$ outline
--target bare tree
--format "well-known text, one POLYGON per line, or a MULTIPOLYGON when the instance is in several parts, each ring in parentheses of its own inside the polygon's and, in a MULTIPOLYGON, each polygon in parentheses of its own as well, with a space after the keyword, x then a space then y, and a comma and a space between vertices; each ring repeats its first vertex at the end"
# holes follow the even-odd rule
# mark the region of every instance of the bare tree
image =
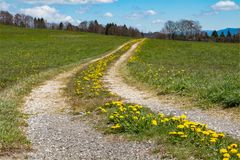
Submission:
POLYGON ((164 26, 163 31, 165 33, 169 35, 169 39, 174 39, 174 36, 177 31, 177 27, 175 22, 171 21, 167 21, 164 26))
POLYGON ((7 11, 0 11, 0 23, 5 24, 10 24, 8 25, 13 24, 13 16, 7 11))
POLYGON ((88 29, 88 22, 86 21, 84 21, 80 23, 79 26, 80 31, 87 31, 88 29))

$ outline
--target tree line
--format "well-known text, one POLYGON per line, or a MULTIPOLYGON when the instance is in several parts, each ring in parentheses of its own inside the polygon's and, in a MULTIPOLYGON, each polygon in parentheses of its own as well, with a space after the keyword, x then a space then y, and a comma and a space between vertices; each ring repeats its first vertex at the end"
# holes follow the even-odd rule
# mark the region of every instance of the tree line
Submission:
POLYGON ((239 43, 240 41, 240 33, 238 33, 234 35, 230 33, 230 31, 229 30, 226 36, 223 32, 222 32, 219 36, 217 30, 213 31, 211 35, 210 34, 209 36, 207 32, 202 31, 202 27, 198 21, 188 20, 181 20, 176 22, 172 21, 168 21, 165 23, 163 28, 161 32, 149 33, 145 34, 146 37, 162 39, 176 40, 191 41, 202 41, 209 42, 207 41, 220 42, 230 42, 239 43))
POLYGON ((75 31, 79 31, 95 33, 109 35, 127 36, 134 37, 141 37, 144 35, 137 29, 132 27, 128 27, 125 25, 118 25, 113 23, 109 23, 106 25, 99 24, 97 20, 91 21, 87 21, 81 22, 78 26, 74 25, 69 22, 60 22, 59 24, 55 23, 48 23, 45 19, 41 18, 34 18, 30 16, 22 14, 19 14, 13 15, 7 11, 0 11, 0 23, 2 24, 13 25, 21 27, 32 28, 37 28, 41 29, 43 28, 61 30, 75 31))
POLYGON ((60 22, 59 24, 55 23, 48 23, 45 19, 41 18, 34 18, 28 15, 20 14, 13 15, 7 11, 0 11, 0 23, 9 25, 13 25, 21 27, 32 28, 44 28, 60 30, 78 31, 95 33, 109 35, 127 36, 134 37, 146 37, 153 38, 174 40, 193 41, 204 41, 209 42, 207 41, 222 42, 240 42, 240 33, 232 35, 229 30, 226 36, 223 32, 219 35, 217 31, 213 31, 211 35, 206 32, 202 31, 202 27, 198 21, 188 20, 182 20, 174 22, 175 21, 167 21, 164 25, 163 29, 159 32, 151 33, 147 33, 143 34, 137 29, 132 27, 128 27, 125 25, 118 25, 113 23, 109 23, 105 25, 99 24, 97 20, 93 21, 85 21, 81 22, 78 26, 74 25, 69 22, 60 22))

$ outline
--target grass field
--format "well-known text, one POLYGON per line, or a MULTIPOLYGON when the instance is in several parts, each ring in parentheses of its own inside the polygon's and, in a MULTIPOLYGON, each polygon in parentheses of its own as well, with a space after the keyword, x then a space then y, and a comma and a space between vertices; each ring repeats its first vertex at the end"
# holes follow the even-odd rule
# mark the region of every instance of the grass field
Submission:
POLYGON ((162 40, 147 40, 138 50, 135 55, 136 56, 131 57, 128 63, 128 68, 133 78, 154 87, 160 95, 171 94, 190 97, 195 104, 205 108, 212 106, 236 107, 240 105, 240 66, 239 59, 240 61, 239 44, 208 43, 172 41, 162 40))
POLYGON ((78 64, 85 59, 99 56, 113 49, 129 40, 129 38, 123 37, 104 36, 95 34, 61 31, 29 29, 18 28, 9 26, 0 25, 0 153, 12 149, 18 149, 28 145, 29 143, 19 127, 25 124, 23 120, 24 116, 19 112, 23 97, 30 92, 32 87, 41 82, 53 76, 61 71, 61 70, 68 69, 78 64))

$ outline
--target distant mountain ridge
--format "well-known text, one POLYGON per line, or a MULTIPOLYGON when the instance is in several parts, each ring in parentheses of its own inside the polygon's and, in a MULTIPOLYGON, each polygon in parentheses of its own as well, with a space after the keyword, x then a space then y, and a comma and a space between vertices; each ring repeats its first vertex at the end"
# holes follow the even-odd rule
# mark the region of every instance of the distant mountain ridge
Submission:
MULTIPOLYGON (((217 30, 218 35, 221 35, 222 31, 226 37, 227 34, 229 30, 232 35, 236 35, 236 34, 240 33, 240 28, 227 28, 225 29, 217 30)), ((206 31, 208 35, 211 36, 211 35, 214 30, 205 30, 205 33, 206 31)))

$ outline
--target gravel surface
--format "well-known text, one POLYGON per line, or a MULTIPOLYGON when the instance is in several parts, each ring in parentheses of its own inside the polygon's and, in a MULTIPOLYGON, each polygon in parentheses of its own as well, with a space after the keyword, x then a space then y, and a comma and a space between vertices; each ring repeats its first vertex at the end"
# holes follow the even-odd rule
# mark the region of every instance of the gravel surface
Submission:
POLYGON ((159 159, 158 155, 153 155, 152 152, 155 146, 152 142, 141 142, 127 141, 116 138, 112 138, 104 135, 98 132, 83 119, 72 115, 68 114, 70 107, 67 103, 62 93, 64 88, 66 87, 67 81, 74 73, 83 66, 80 66, 72 71, 63 73, 59 75, 55 78, 46 82, 40 86, 34 89, 30 95, 26 99, 24 107, 24 112, 30 115, 28 122, 29 125, 26 129, 27 136, 32 143, 33 152, 27 153, 27 158, 41 160, 39 159, 59 160, 63 159, 80 160, 107 160, 111 159, 118 160, 138 160, 159 159))
POLYGON ((107 76, 105 76, 106 87, 108 87, 110 91, 118 95, 123 98, 127 102, 140 104, 150 108, 153 112, 161 112, 168 115, 177 115, 186 114, 190 120, 203 123, 208 125, 212 129, 219 132, 224 132, 236 138, 240 139, 240 123, 233 122, 228 115, 221 116, 215 115, 210 115, 206 112, 202 111, 198 109, 188 110, 184 110, 174 106, 170 105, 163 104, 161 100, 157 96, 152 94, 145 91, 142 91, 133 86, 128 85, 121 76, 120 69, 124 63, 130 58, 137 46, 137 44, 132 46, 131 50, 130 50, 119 59, 109 70, 107 76))

